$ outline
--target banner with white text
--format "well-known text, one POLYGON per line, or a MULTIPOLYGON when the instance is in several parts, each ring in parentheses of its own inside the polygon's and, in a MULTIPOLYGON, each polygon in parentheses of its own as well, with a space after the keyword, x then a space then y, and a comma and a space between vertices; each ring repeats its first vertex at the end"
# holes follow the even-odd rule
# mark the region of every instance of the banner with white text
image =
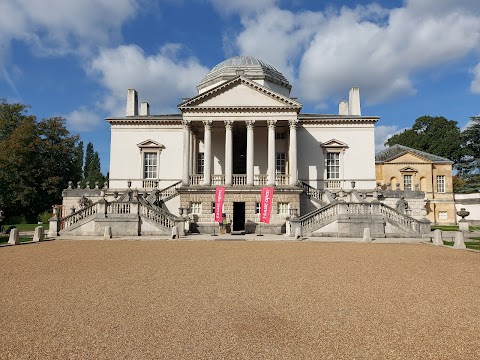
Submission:
POLYGON ((270 221, 271 209, 273 200, 273 196, 274 188, 272 187, 264 187, 263 186, 261 195, 260 212, 260 222, 262 222, 268 224, 270 221))
POLYGON ((217 222, 221 222, 222 220, 222 216, 223 208, 225 193, 225 187, 219 187, 216 187, 215 202, 215 221, 217 222))

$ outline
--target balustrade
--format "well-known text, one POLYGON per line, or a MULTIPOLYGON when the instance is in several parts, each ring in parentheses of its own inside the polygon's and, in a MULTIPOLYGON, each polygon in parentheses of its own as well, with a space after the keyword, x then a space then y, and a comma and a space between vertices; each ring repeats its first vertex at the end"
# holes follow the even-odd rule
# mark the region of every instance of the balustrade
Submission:
POLYGON ((96 214, 98 211, 98 202, 77 211, 72 214, 60 219, 61 227, 62 230, 67 229, 80 221, 89 217, 96 214))
POLYGON ((113 202, 108 205, 107 210, 107 214, 130 214, 131 212, 131 204, 128 202, 113 202))

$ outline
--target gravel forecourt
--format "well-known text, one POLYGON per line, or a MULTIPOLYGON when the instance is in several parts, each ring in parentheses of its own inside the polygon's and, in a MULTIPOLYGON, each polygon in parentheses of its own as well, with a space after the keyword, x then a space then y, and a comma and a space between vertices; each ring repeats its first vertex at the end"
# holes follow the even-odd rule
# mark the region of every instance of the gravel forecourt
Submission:
POLYGON ((0 282, 0 359, 480 359, 480 253, 422 244, 383 244, 248 241, 56 241, 0 248, 1 277, 0 282))

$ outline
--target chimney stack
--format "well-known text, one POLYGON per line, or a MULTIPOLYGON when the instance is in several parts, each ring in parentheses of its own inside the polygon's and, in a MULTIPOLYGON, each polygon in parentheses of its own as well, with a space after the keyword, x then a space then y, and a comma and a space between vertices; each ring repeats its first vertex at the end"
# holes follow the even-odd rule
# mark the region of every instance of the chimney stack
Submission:
POLYGON ((348 103, 346 100, 342 100, 339 104, 339 115, 347 115, 349 114, 349 110, 348 103))
POLYGON ((134 89, 128 89, 127 97, 126 116, 137 116, 138 114, 138 94, 136 90, 134 89))
POLYGON ((360 99, 359 87, 352 87, 349 93, 349 115, 360 116, 361 116, 360 99))
POLYGON ((140 116, 149 116, 150 114, 150 107, 148 102, 141 102, 140 111, 140 116))

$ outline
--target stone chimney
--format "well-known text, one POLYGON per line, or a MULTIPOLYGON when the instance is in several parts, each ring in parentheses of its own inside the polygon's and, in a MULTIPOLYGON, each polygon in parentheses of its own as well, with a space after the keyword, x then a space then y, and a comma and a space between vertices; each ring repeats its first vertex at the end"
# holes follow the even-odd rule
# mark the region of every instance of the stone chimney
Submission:
POLYGON ((150 107, 148 102, 141 102, 140 111, 140 116, 149 116, 150 114, 150 107))
POLYGON ((347 115, 349 114, 349 110, 348 103, 346 100, 342 100, 339 104, 339 115, 347 115))
POLYGON ((136 90, 134 89, 128 89, 127 98, 126 112, 126 116, 137 116, 138 114, 138 94, 136 90))
POLYGON ((352 87, 349 93, 349 115, 360 116, 361 116, 360 99, 359 87, 352 87))

